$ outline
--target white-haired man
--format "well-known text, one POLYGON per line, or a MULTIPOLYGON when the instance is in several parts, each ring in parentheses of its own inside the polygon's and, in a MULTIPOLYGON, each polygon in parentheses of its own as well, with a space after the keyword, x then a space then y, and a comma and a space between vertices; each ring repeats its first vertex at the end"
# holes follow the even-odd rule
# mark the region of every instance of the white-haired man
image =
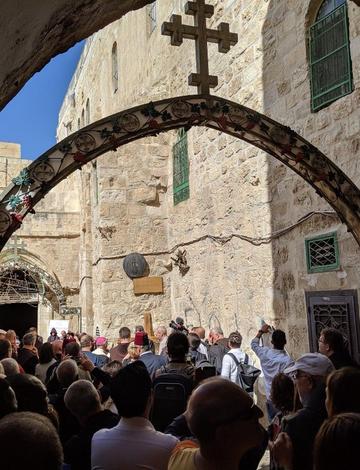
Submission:
POLYGON ((325 395, 326 381, 326 377, 334 370, 334 366, 327 357, 319 353, 308 353, 300 357, 295 363, 284 370, 284 373, 289 375, 294 381, 303 407, 296 413, 283 420, 282 427, 283 431, 275 442, 273 450, 275 459, 277 459, 280 466, 283 466, 278 457, 284 452, 284 447, 288 450, 292 448, 292 458, 289 467, 293 470, 313 470, 313 446, 316 435, 327 415, 325 404, 326 394, 325 395))
POLYGON ((159 326, 156 330, 155 332, 155 336, 159 342, 159 347, 158 354, 161 355, 166 349, 168 336, 167 335, 167 330, 165 326, 159 326))
POLYGON ((91 468, 91 441, 94 434, 99 430, 104 428, 109 429, 118 424, 119 416, 108 410, 104 410, 100 401, 100 397, 98 392, 92 383, 86 380, 78 380, 70 385, 65 394, 64 401, 67 408, 76 418, 80 422, 81 429, 79 433, 71 438, 64 446, 64 462, 70 465, 72 470, 82 470, 91 468))

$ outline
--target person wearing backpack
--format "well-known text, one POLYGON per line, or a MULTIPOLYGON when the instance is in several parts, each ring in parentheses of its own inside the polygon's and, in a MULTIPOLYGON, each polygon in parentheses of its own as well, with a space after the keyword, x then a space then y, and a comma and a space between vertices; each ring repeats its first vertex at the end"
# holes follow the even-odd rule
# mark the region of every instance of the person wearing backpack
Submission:
POLYGON ((248 355, 241 350, 242 336, 238 331, 230 333, 228 340, 228 344, 230 351, 223 356, 221 372, 221 376, 225 378, 229 379, 233 382, 241 386, 241 381, 239 377, 237 362, 244 364, 249 364, 249 359, 248 355))

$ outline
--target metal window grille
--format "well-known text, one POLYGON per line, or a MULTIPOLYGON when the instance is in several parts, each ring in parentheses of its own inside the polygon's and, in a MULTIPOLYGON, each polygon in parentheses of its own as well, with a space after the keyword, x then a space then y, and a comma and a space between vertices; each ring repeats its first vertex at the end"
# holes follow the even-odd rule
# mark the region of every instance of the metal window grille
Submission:
POLYGON ((309 273, 335 270, 339 268, 339 253, 336 233, 329 234, 310 239, 305 241, 306 247, 307 268, 309 273))
POLYGON ((189 198, 189 168, 188 151, 187 134, 185 130, 181 129, 179 132, 177 141, 173 147, 173 195, 174 205, 175 205, 189 198))
POLYGON ((347 4, 344 3, 327 15, 315 22, 310 28, 309 48, 310 62, 311 92, 311 102, 312 112, 317 111, 343 96, 352 92, 353 88, 348 23, 347 4))
POLYGON ((155 29, 157 25, 157 8, 156 1, 150 5, 149 4, 148 9, 149 29, 149 33, 151 34, 155 29))

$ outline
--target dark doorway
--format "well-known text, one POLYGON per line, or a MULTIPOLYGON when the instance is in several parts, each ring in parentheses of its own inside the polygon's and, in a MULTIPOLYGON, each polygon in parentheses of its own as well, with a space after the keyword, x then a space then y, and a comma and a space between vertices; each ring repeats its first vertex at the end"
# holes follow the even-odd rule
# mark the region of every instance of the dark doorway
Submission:
POLYGON ((4 304, 0 305, 0 329, 6 330, 13 329, 21 340, 22 337, 31 326, 37 327, 38 313, 38 304, 14 303, 10 304, 4 304))
POLYGON ((323 328, 330 327, 340 330, 347 341, 349 346, 349 350, 354 359, 360 360, 360 345, 357 292, 354 290, 344 290, 342 291, 307 292, 306 296, 308 315, 310 350, 313 352, 318 351, 318 339, 323 328))

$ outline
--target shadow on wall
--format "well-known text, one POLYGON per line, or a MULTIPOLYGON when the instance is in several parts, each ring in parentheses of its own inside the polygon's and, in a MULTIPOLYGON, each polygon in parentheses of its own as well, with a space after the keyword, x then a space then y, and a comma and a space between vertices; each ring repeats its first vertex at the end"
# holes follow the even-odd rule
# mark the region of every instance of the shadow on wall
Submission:
MULTIPOLYGON (((339 219, 322 214, 316 214, 300 225, 291 229, 292 225, 302 217, 314 211, 328 211, 332 209, 303 179, 273 158, 268 158, 268 170, 267 181, 271 215, 271 233, 289 227, 289 231, 284 235, 272 240, 273 278, 273 307, 274 323, 287 331, 289 351, 297 356, 309 350, 307 314, 305 291, 318 290, 322 282, 322 290, 343 288, 334 272, 332 277, 322 274, 315 280, 308 275, 305 252, 305 237, 338 229, 346 234, 346 228, 341 226, 339 219)), ((328 118, 329 107, 317 113, 311 113, 310 88, 307 52, 307 35, 308 27, 315 18, 322 0, 270 0, 262 31, 263 61, 262 67, 263 79, 263 113, 293 129, 326 154, 329 158, 333 158, 333 144, 326 134, 329 129, 323 129, 320 123, 322 119, 328 118)), ((346 137, 337 133, 336 142, 346 137)), ((354 251, 357 247, 354 241, 354 251)), ((350 95, 342 99, 349 99, 350 95)))

